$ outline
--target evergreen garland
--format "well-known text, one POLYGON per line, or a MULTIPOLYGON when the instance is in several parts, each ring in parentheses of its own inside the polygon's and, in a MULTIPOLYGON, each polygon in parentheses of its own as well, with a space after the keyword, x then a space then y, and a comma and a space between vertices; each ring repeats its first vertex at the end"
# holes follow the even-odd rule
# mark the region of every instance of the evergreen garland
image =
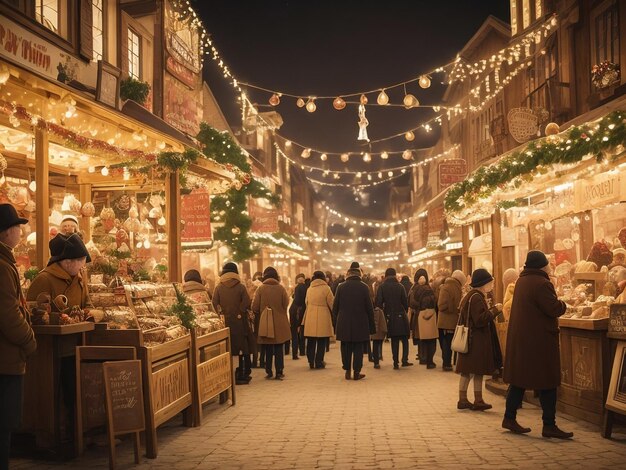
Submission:
POLYGON ((176 316, 180 320, 182 325, 189 330, 192 330, 196 325, 196 316, 193 307, 189 302, 187 296, 179 291, 178 287, 174 286, 176 295, 176 302, 172 305, 168 311, 168 314, 176 316))
MULTIPOLYGON (((249 235, 252 221, 248 214, 248 197, 268 199, 276 207, 280 202, 280 197, 272 192, 261 183, 252 178, 246 178, 240 188, 233 187, 226 193, 214 196, 211 203, 212 222, 225 224, 215 230, 215 239, 224 242, 231 250, 234 261, 239 262, 253 257, 257 252, 249 235)), ((202 146, 203 153, 208 156, 223 164, 230 170, 236 168, 248 176, 252 170, 245 154, 230 134, 221 132, 203 122, 197 138, 202 146)))
MULTIPOLYGON (((445 197, 444 206, 448 214, 454 214, 466 208, 471 208, 483 198, 491 196, 495 190, 511 184, 515 188, 519 188, 524 184, 533 181, 533 173, 546 174, 550 166, 556 164, 574 164, 582 161, 585 156, 592 155, 598 163, 604 161, 606 153, 621 145, 626 146, 626 125, 623 111, 615 111, 605 116, 598 122, 573 127, 566 136, 550 137, 529 143, 524 150, 515 152, 502 158, 494 164, 478 168, 463 181, 455 184, 449 189, 445 197)), ((501 202, 501 206, 512 208, 513 202, 501 202)))

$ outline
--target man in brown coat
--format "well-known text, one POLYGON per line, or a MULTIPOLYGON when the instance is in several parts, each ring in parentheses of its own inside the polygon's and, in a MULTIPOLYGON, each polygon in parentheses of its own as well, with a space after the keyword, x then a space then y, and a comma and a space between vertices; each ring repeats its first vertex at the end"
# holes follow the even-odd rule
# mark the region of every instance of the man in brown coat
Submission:
POLYGON ((28 219, 20 218, 12 204, 0 204, 0 282, 2 286, 0 290, 0 398, 0 457, 0 469, 8 469, 11 432, 21 426, 23 376, 26 366, 26 357, 34 353, 36 349, 36 343, 21 287, 12 249, 19 244, 21 234, 20 225, 27 223, 28 219))
POLYGON ((539 393, 543 414, 543 436, 565 439, 573 437, 573 433, 560 430, 555 423, 557 392, 561 377, 558 318, 565 313, 566 304, 558 299, 549 277, 550 269, 547 258, 542 251, 532 250, 528 253, 524 269, 516 283, 510 315, 504 370, 504 381, 510 384, 506 402, 506 410, 502 427, 519 434, 530 432, 530 428, 523 427, 516 422, 516 414, 524 395, 525 389, 533 389, 539 393))

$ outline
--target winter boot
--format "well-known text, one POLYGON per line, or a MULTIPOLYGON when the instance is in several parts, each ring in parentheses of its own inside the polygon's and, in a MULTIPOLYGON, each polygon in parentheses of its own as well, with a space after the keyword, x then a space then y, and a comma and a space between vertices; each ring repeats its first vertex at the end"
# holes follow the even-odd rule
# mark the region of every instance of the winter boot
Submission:
POLYGON ((459 400, 457 404, 457 409, 461 410, 464 409, 471 409, 473 405, 468 399, 467 396, 467 391, 461 391, 460 389, 459 394, 459 400))
POLYGON ((516 434, 523 434, 528 433, 532 430, 530 428, 521 426, 515 419, 510 419, 505 417, 502 422, 502 428, 507 429, 511 431, 516 434))
POLYGON ((567 432, 563 431, 554 424, 552 425, 543 425, 542 436, 548 438, 569 439, 573 437, 574 433, 572 432, 567 432))
POLYGON ((482 397, 482 392, 483 391, 479 392, 475 391, 475 401, 471 409, 475 411, 483 411, 488 410, 492 408, 492 404, 485 403, 482 397))

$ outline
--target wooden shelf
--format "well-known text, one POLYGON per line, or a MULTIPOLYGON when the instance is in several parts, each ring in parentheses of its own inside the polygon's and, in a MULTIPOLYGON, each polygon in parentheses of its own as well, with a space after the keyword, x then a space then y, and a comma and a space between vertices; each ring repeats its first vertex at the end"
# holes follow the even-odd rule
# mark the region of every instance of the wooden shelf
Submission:
POLYGON ((95 324, 92 322, 82 322, 66 325, 33 325, 32 328, 36 336, 41 335, 66 335, 86 332, 95 330, 95 324))
POLYGON ((609 319, 607 318, 596 319, 572 318, 560 318, 558 324, 559 322, 559 327, 576 328, 576 329, 591 330, 595 331, 598 330, 607 330, 608 328, 609 319))

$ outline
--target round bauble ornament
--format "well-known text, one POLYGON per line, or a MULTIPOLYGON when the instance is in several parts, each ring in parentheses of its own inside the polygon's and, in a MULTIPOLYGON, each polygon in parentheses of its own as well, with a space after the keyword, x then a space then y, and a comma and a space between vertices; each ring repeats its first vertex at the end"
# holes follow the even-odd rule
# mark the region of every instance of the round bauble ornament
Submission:
POLYGON ((328 157, 326 153, 322 153, 324 154, 321 154, 320 158, 322 161, 326 161, 328 158, 328 157))
POLYGON ((380 154, 381 159, 385 160, 389 158, 388 152, 384 151, 380 154))
POLYGON ((244 174, 244 176, 242 178, 242 182, 244 185, 248 185, 250 183, 251 179, 250 175, 248 174, 244 174))
POLYGON ((131 200, 129 196, 125 194, 118 199, 116 206, 120 211, 124 211, 129 210, 131 202, 131 200))
POLYGON ((305 102, 302 98, 298 98, 296 104, 299 108, 301 108, 305 106, 305 102))
POLYGON ((95 207, 93 203, 91 202, 86 202, 82 207, 80 212, 83 217, 93 217, 95 213, 95 207))
POLYGON ((545 135, 547 136, 551 136, 556 135, 560 132, 560 128, 558 124, 554 122, 551 122, 546 125, 545 131, 545 135))
POLYGON ((139 212, 136 205, 132 205, 129 211, 129 217, 132 218, 138 218, 139 216, 139 212))
POLYGON ((301 157, 305 159, 309 158, 311 154, 311 149, 306 148, 302 150, 301 157))
POLYGON ((411 131, 407 131, 404 136, 407 141, 413 141, 415 138, 415 136, 413 132, 411 131))
POLYGON ((156 207, 153 207, 149 212, 149 218, 157 219, 163 216, 163 214, 162 210, 160 206, 156 207))
POLYGON ((340 97, 336 97, 333 102, 333 107, 337 110, 343 110, 346 106, 346 102, 340 97))
POLYGON ((77 198, 73 197, 72 198, 70 202, 70 208, 71 212, 76 213, 80 213, 82 206, 82 204, 77 198))
POLYGON ((160 217, 157 222, 158 225, 161 226, 165 226, 166 224, 167 223, 165 218, 164 217, 160 217))
POLYGON ((402 158, 406 160, 410 160, 413 158, 413 154, 411 150, 405 150, 402 154, 402 158))
POLYGON ((415 96, 411 94, 406 94, 403 100, 404 107, 408 109, 415 107, 419 105, 419 102, 415 96))
POLYGON ((316 106, 315 102, 313 98, 309 98, 308 102, 306 104, 306 110, 310 113, 312 113, 316 111, 316 106))
POLYGON ((431 83, 431 81, 429 77, 425 75, 424 75, 419 78, 418 83, 421 88, 426 89, 430 87, 431 83))
POLYGON ((241 231, 239 227, 233 227, 231 230, 232 233, 236 235, 238 235, 242 232, 241 231))
POLYGON ((269 104, 273 106, 277 106, 280 102, 280 98, 278 94, 273 94, 270 98, 269 100, 269 104))
POLYGON ((389 98, 384 89, 382 89, 377 98, 377 103, 380 105, 387 105, 389 102, 389 98))
POLYGON ((364 94, 362 94, 359 99, 360 103, 360 104, 365 105, 368 103, 368 99, 366 95, 364 94))

